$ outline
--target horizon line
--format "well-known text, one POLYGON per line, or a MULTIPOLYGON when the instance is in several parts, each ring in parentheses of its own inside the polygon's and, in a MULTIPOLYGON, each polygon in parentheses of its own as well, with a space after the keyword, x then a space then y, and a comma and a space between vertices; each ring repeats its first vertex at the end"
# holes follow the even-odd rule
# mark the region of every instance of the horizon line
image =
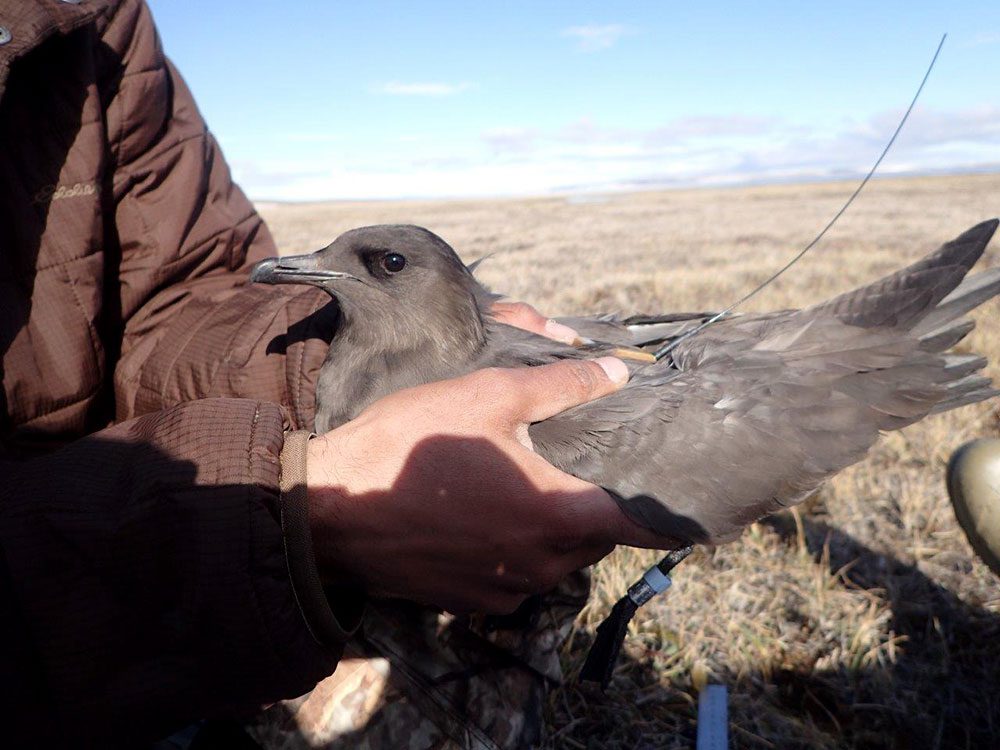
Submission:
MULTIPOLYGON (((326 199, 293 199, 254 197, 247 195, 252 204, 301 205, 412 202, 468 202, 534 200, 554 198, 693 190, 736 190, 754 187, 807 185, 843 183, 863 178, 864 172, 835 175, 825 174, 764 177, 748 177, 740 181, 717 180, 671 180, 663 178, 636 179, 581 186, 563 186, 546 191, 517 194, 504 193, 473 195, 453 195, 433 196, 405 195, 389 197, 330 198, 326 199)), ((872 181, 957 177, 987 175, 1000 175, 1000 162, 963 167, 900 171, 873 175, 872 181)))

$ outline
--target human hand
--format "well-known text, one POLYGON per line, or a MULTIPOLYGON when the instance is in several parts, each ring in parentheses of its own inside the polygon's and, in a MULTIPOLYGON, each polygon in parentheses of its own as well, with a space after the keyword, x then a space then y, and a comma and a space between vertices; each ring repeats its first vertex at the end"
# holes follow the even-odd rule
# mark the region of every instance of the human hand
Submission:
POLYGON ((490 369, 401 391, 375 402, 352 421, 310 441, 307 468, 310 514, 316 556, 323 577, 360 584, 371 593, 404 597, 454 611, 511 612, 529 595, 550 589, 570 572, 600 560, 618 543, 657 547, 666 541, 630 521, 602 489, 557 470, 530 449, 527 425, 614 391, 627 380, 627 369, 619 359, 565 361, 536 368, 490 369))
POLYGON ((493 302, 490 312, 495 319, 508 325, 516 327, 571 345, 577 345, 582 342, 579 334, 571 328, 554 320, 547 318, 532 306, 524 302, 506 301, 493 302))

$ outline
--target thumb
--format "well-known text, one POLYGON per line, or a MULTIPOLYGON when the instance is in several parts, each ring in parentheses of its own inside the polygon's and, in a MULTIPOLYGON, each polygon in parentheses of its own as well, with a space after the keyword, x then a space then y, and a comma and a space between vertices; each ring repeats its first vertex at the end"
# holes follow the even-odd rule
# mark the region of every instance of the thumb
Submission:
POLYGON ((512 370, 515 385, 523 400, 519 417, 526 423, 537 422, 551 417, 570 408, 607 395, 617 390, 628 381, 629 371, 622 360, 612 357, 603 357, 593 360, 566 360, 542 366, 512 370))

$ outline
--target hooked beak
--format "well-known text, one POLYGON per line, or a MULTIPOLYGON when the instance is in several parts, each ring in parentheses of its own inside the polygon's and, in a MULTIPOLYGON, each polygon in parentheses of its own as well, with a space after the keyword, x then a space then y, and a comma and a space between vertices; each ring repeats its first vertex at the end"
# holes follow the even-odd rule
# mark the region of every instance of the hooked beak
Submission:
POLYGON ((318 267, 318 254, 313 254, 265 259, 257 263, 251 270, 250 280, 255 283, 278 284, 305 284, 323 286, 325 282, 341 279, 361 281, 350 273, 329 270, 318 267))

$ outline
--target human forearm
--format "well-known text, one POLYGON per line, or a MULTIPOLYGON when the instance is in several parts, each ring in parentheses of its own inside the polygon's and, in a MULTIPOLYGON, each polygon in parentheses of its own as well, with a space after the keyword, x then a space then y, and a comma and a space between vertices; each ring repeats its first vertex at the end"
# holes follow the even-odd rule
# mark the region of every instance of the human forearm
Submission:
POLYGON ((315 407, 315 382, 337 322, 337 311, 326 296, 311 288, 292 289, 290 295, 272 287, 248 286, 232 293, 193 297, 181 305, 159 331, 151 332, 124 355, 116 373, 117 414, 120 420, 195 399, 210 397, 235 397, 260 399, 282 404, 288 409, 294 427, 311 429, 315 407))

